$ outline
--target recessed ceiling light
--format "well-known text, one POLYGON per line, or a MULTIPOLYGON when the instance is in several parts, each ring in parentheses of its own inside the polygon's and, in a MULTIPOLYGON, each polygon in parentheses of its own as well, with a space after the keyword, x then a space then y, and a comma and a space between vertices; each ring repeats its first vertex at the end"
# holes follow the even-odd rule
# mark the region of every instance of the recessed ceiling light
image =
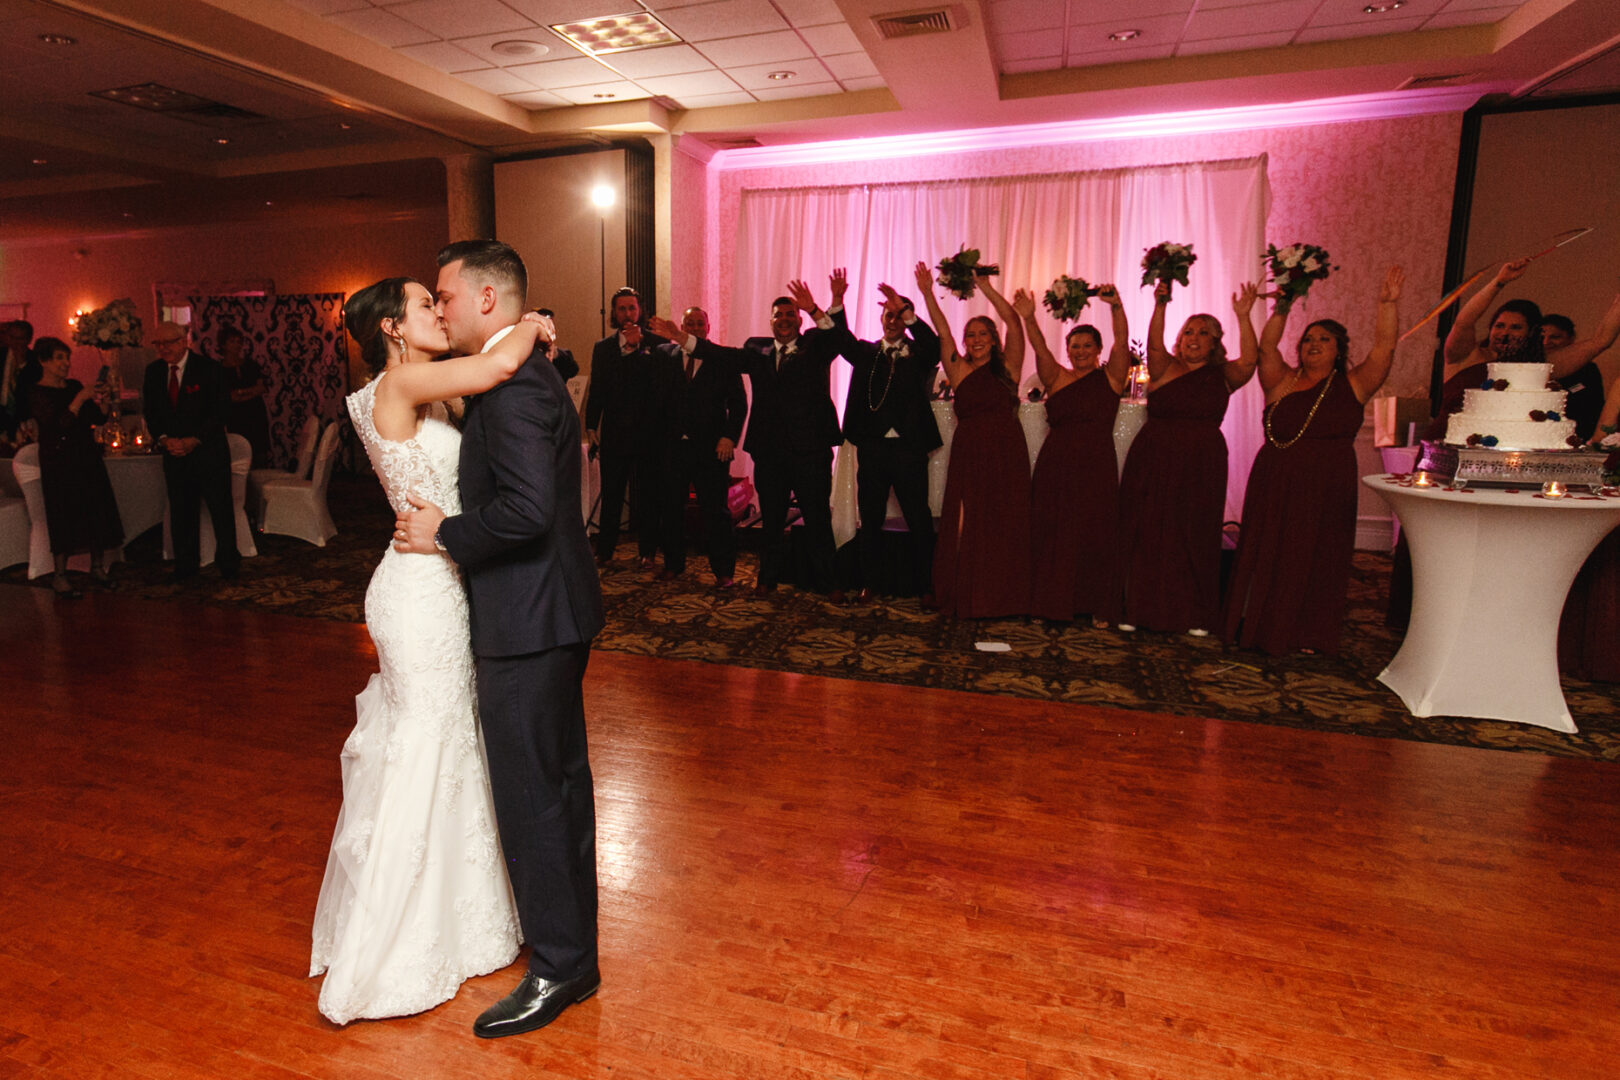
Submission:
POLYGON ((225 145, 229 144, 230 138, 220 137, 213 140, 219 145, 225 145))
POLYGON ((43 165, 48 164, 48 159, 42 158, 33 158, 31 162, 35 165, 43 165))
POLYGON ((76 38, 67 35, 54 33, 43 33, 38 35, 38 40, 46 44, 57 46, 70 46, 76 44, 76 38))
POLYGON ((644 11, 635 13, 554 25, 551 29, 587 54, 601 55, 678 43, 682 40, 652 14, 644 11))
POLYGON ((593 97, 597 99, 614 99, 617 95, 613 93, 594 93, 593 97))
POLYGON ((1386 0, 1380 3, 1369 3, 1362 9, 1364 14, 1380 14, 1395 11, 1405 6, 1407 0, 1386 0))
POLYGON ((796 77, 797 73, 791 70, 779 70, 768 73, 766 77, 771 80, 776 81, 784 81, 796 77))
POLYGON ((1141 36, 1142 32, 1138 29, 1127 29, 1108 34, 1108 39, 1115 42, 1123 42, 1132 40, 1141 36))
POLYGON ((550 51, 549 46, 538 42, 520 39, 513 39, 498 42, 488 47, 490 51, 499 55, 511 57, 529 57, 543 55, 550 51))
POLYGON ((121 217, 127 219, 134 218, 134 213, 125 211, 121 213, 121 217))
POLYGON ((343 130, 351 130, 352 125, 348 123, 344 122, 340 122, 338 126, 343 130))
POLYGON ((264 205, 268 207, 274 205, 273 201, 267 199, 264 204, 264 205))

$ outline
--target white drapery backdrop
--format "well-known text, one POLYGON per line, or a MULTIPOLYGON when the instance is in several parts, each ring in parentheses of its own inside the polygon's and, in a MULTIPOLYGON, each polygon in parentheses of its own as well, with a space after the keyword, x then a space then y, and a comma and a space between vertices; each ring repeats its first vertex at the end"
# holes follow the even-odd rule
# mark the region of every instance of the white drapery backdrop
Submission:
MULTIPOLYGON (((1227 347, 1234 357, 1239 349, 1231 297, 1241 283, 1259 276, 1270 197, 1264 157, 1094 172, 838 187, 745 190, 741 195, 730 319, 733 340, 768 332, 769 304, 792 278, 805 278, 823 307, 829 303, 827 277, 835 267, 846 267, 850 285, 846 301, 851 329, 863 340, 881 337, 878 283, 888 282, 926 311, 913 279, 916 261, 934 264, 963 245, 980 248, 981 260, 1001 265, 997 286, 1010 299, 1015 287, 1028 287, 1039 298, 1060 273, 1119 285, 1134 340, 1144 340, 1152 307, 1152 292, 1140 286, 1142 252, 1161 241, 1192 243, 1197 258, 1187 288, 1177 287, 1168 310, 1165 337, 1170 346, 1183 320, 1194 313, 1213 313, 1225 327, 1227 347)), ((1223 427, 1230 448, 1226 518, 1237 519, 1250 466, 1263 438, 1260 388, 1255 379, 1232 397, 1223 427)), ((964 303, 935 287, 957 340, 968 317, 995 313, 981 294, 964 303)), ((1065 329, 1040 308, 1040 323, 1055 354, 1062 359, 1065 329)), ((1107 307, 1094 300, 1081 315, 1113 343, 1107 307)), ((841 412, 850 369, 840 361, 833 368, 833 398, 841 412)), ((1034 377, 1033 351, 1025 349, 1025 385, 1034 377)))

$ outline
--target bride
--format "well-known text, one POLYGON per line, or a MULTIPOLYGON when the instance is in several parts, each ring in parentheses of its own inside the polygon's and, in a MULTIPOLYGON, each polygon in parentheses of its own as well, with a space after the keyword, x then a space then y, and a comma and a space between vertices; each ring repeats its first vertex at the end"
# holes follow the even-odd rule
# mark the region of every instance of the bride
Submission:
MULTIPOLYGON (((365 614, 380 666, 357 699, 357 722, 341 753, 343 800, 315 913, 310 975, 326 974, 319 996, 319 1011, 337 1023, 421 1012, 450 999, 465 979, 506 967, 518 954, 520 931, 499 844, 475 702, 467 603, 459 571, 447 556, 401 553, 388 546, 366 592, 365 614)), ((429 364, 450 347, 428 290, 412 279, 388 278, 357 292, 344 307, 345 322, 374 378, 346 400, 353 423, 395 512, 409 513, 407 494, 415 494, 453 513, 458 512, 457 469, 460 437, 442 402, 489 390, 517 372, 548 325, 526 320, 486 353, 429 364)))

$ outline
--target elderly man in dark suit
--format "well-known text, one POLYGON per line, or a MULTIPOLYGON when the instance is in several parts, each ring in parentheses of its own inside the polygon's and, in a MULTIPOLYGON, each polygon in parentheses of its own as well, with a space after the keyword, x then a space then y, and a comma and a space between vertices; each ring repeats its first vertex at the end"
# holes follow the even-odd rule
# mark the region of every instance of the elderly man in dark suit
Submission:
POLYGON ((614 333, 594 344, 585 410, 586 437, 598 454, 601 476, 601 494, 597 541, 597 564, 610 565, 619 534, 627 485, 634 517, 642 569, 653 569, 659 534, 657 497, 662 469, 659 427, 653 422, 658 406, 654 399, 654 348, 667 341, 644 330, 639 293, 627 286, 618 290, 612 298, 611 319, 614 333))
MULTIPOLYGON (((699 510, 704 520, 707 558, 717 589, 726 590, 735 586, 736 548, 733 519, 728 503, 730 469, 747 414, 747 397, 739 374, 720 365, 705 362, 679 344, 659 345, 658 398, 668 406, 662 412, 665 425, 665 462, 660 517, 666 566, 658 578, 668 580, 682 573, 685 565, 684 512, 688 491, 695 488, 699 510)), ((680 341, 697 341, 709 336, 709 318, 701 307, 689 307, 683 314, 680 341)))
MULTIPOLYGON (((777 298, 771 306, 771 338, 750 338, 742 348, 727 347, 684 334, 687 349, 701 360, 749 377, 752 391, 751 416, 743 448, 752 456, 760 501, 763 548, 755 595, 765 597, 778 586, 785 559, 784 533, 790 500, 797 499, 804 527, 812 589, 826 593, 836 604, 844 601, 843 591, 835 587, 830 503, 832 454, 842 438, 829 389, 829 367, 848 337, 816 303, 806 284, 798 280, 788 283, 789 295, 777 298), (817 327, 801 334, 801 311, 811 315, 817 327)), ((675 328, 660 319, 654 328, 667 331, 675 328)))
POLYGON ((217 363, 189 349, 188 328, 169 321, 155 325, 149 342, 158 359, 147 366, 143 386, 144 418, 162 454, 177 581, 195 577, 200 567, 200 509, 206 504, 216 539, 215 562, 225 580, 236 578, 240 565, 231 488, 230 453, 226 434, 229 394, 224 371, 217 363))
MULTIPOLYGON (((844 436, 858 451, 857 500, 860 522, 857 544, 862 586, 856 602, 868 602, 880 579, 881 541, 891 489, 894 493, 908 528, 911 551, 911 580, 927 592, 934 544, 934 524, 928 501, 928 457, 942 442, 930 401, 940 362, 940 340, 926 322, 918 318, 911 302, 886 284, 878 285, 883 295, 882 340, 875 342, 848 339, 842 353, 853 369, 843 417, 844 436)), ((842 300, 848 284, 841 268, 833 273, 830 315, 838 327, 847 327, 842 300)))
MULTIPOLYGON (((418 509, 396 521, 396 549, 427 554, 445 551, 466 573, 478 701, 498 828, 525 941, 532 947, 527 972, 514 991, 479 1015, 473 1030, 479 1037, 494 1038, 535 1030, 598 989, 597 896, 593 781, 588 758, 582 684, 592 640, 604 623, 601 593, 579 507, 580 445, 578 415, 560 377, 539 345, 513 378, 468 402, 459 459, 460 514, 446 518, 439 508, 412 498, 418 509)), ((465 354, 487 349, 519 322, 527 286, 526 268, 513 248, 494 240, 469 240, 448 245, 438 255, 437 308, 454 351, 465 354)))

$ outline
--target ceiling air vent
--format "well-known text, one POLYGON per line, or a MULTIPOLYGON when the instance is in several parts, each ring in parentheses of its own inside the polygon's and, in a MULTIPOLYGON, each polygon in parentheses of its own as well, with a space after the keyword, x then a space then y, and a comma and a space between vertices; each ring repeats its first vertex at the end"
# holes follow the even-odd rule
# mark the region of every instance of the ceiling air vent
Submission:
POLYGON ((1458 85, 1464 83, 1477 76, 1478 72, 1464 72, 1445 74, 1421 75, 1410 77, 1397 88, 1398 90, 1423 89, 1441 86, 1458 85))
POLYGON ((872 22, 883 39, 892 39, 954 30, 949 13, 945 8, 895 13, 873 17, 872 22))

